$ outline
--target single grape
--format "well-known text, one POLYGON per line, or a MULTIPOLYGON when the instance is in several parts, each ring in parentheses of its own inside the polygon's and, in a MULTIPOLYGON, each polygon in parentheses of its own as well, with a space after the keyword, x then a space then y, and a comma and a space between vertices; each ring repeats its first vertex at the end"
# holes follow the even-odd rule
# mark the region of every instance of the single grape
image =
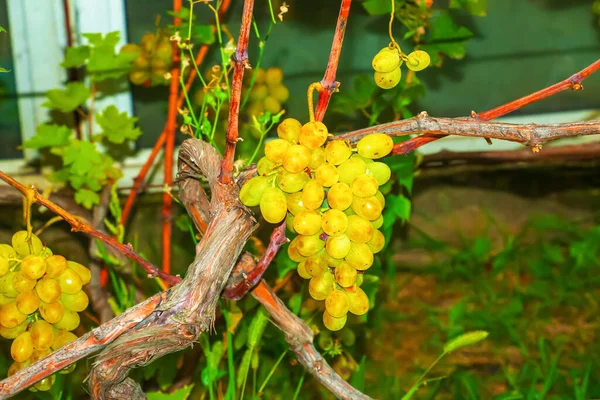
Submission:
POLYGON ((82 265, 76 262, 72 261, 68 261, 68 268, 72 269, 73 270, 78 274, 81 279, 83 285, 85 285, 89 283, 91 279, 91 273, 89 269, 82 265))
POLYGON ((372 66, 375 71, 384 73, 393 71, 401 66, 402 62, 399 54, 399 50, 395 48, 391 49, 389 47, 385 47, 378 52, 375 56, 372 61, 372 66))
POLYGON ((265 72, 265 80, 266 84, 270 86, 274 85, 279 84, 282 82, 283 78, 283 71, 279 68, 275 67, 271 67, 273 68, 268 68, 265 72))
POLYGON ((253 102, 259 102, 265 99, 268 95, 269 90, 267 86, 263 84, 256 84, 252 89, 249 95, 249 99, 253 102))
POLYGON ((318 253, 325 246, 325 242, 320 238, 320 232, 309 236, 301 235, 297 237, 297 249, 300 254, 306 257, 309 257, 318 253))
POLYGON ((371 222, 365 218, 358 215, 352 215, 348 217, 348 227, 346 231, 346 235, 350 238, 351 241, 358 243, 366 243, 372 238, 374 230, 375 230, 371 222))
MULTIPOLYGON (((0 292, 6 297, 13 299, 18 295, 19 291, 17 291, 13 284, 17 272, 13 271, 8 273, 1 278, 0 279, 0 292)), ((25 279, 21 274, 18 280, 25 279)), ((25 283, 29 282, 28 279, 25 283)), ((19 285, 23 287, 23 284, 19 285)))
POLYGON ((377 253, 381 251, 383 248, 385 244, 385 238, 382 232, 378 230, 375 230, 375 231, 372 238, 366 243, 367 245, 373 253, 377 253))
POLYGON ((26 331, 17 336, 12 343, 10 351, 12 359, 18 362, 24 362, 29 359, 33 351, 33 345, 31 335, 31 333, 26 331))
POLYGON ((51 347, 55 351, 61 348, 67 344, 77 339, 77 336, 71 332, 69 332, 64 330, 60 330, 55 333, 53 343, 51 347))
POLYGON ((361 243, 352 243, 351 247, 348 253, 345 258, 347 262, 358 270, 365 270, 369 268, 373 263, 374 259, 373 253, 367 244, 361 243))
POLYGON ((408 54, 407 58, 407 62, 406 64, 408 68, 414 71, 420 71, 426 68, 430 63, 430 57, 428 53, 424 51, 420 50, 416 50, 408 54))
POLYGON ((54 384, 55 380, 55 375, 51 375, 51 376, 45 378, 41 380, 34 385, 34 388, 38 390, 43 392, 48 391, 51 389, 54 384))
POLYGON ((264 100, 263 103, 266 111, 267 111, 272 114, 276 114, 280 111, 281 111, 282 107, 281 103, 275 98, 271 96, 267 96, 264 100))
POLYGON ((313 235, 317 233, 321 228, 321 216, 317 212, 308 210, 301 212, 294 217, 293 227, 296 232, 301 235, 313 235))
POLYGON ((74 294, 80 291, 83 285, 83 283, 79 275, 73 269, 67 268, 57 279, 60 286, 61 291, 68 294, 74 294))
POLYGON ((27 241, 27 231, 17 231, 12 237, 12 246, 18 255, 22 256, 26 256, 32 254, 39 254, 44 246, 41 241, 36 235, 32 233, 29 241, 27 241))
POLYGON ((14 339, 27 329, 28 325, 27 321, 24 322, 12 328, 7 328, 1 325, 0 326, 0 336, 1 336, 7 339, 14 339))
POLYGON ((5 275, 9 272, 10 267, 10 263, 9 259, 3 256, 0 256, 0 277, 4 276, 5 275))
POLYGON ((331 331, 338 331, 342 329, 345 325, 347 320, 347 315, 344 315, 344 316, 340 318, 336 318, 332 316, 326 311, 324 311, 323 316, 323 322, 326 328, 330 330, 331 331))
POLYGON ((337 318, 341 318, 346 315, 348 311, 349 303, 348 298, 346 294, 343 290, 332 290, 328 295, 325 301, 325 307, 327 312, 333 317, 337 318))
POLYGON ((327 200, 330 207, 334 209, 341 210, 345 210, 352 205, 353 196, 351 188, 345 183, 335 183, 329 190, 327 196, 327 200))
POLYGON ((315 170, 320 166, 325 163, 326 158, 325 157, 325 152, 323 148, 319 147, 312 150, 311 157, 309 164, 309 167, 313 170, 315 170))
POLYGON ((392 138, 382 133, 374 133, 366 136, 361 139, 357 144, 357 149, 359 154, 364 157, 372 159, 377 159, 385 156, 389 154, 393 147, 393 142, 392 138))
POLYGON ((378 218, 372 221, 371 222, 372 225, 374 229, 379 229, 383 224, 383 215, 380 215, 378 218))
POLYGON ((258 175, 265 176, 271 174, 274 170, 275 166, 278 164, 269 160, 265 157, 263 157, 258 161, 257 166, 257 171, 258 175))
POLYGON ((311 278, 309 285, 309 292, 310 296, 316 300, 322 300, 326 299, 328 295, 333 289, 335 283, 335 279, 333 274, 329 270, 325 270, 322 274, 311 278))
POLYGON ((350 250, 352 244, 349 238, 344 234, 334 237, 329 237, 326 242, 326 250, 329 255, 334 258, 339 259, 345 258, 350 250))
POLYGON ((305 262, 307 261, 302 261, 304 262, 300 262, 297 267, 297 271, 300 276, 305 279, 311 279, 312 277, 313 276, 309 274, 306 269, 305 262))
POLYGON ((369 299, 365 292, 361 288, 357 287, 351 287, 345 290, 349 300, 349 312, 356 315, 362 315, 366 313, 369 309, 369 299))
POLYGON ((40 313, 43 319, 47 321, 48 323, 52 324, 56 323, 61 320, 64 314, 64 309, 60 301, 57 301, 53 303, 49 303, 41 302, 39 307, 40 313))
POLYGON ((307 147, 300 145, 292 145, 287 151, 283 157, 282 164, 285 170, 291 173, 299 173, 305 170, 308 166, 310 161, 311 155, 311 151, 307 147))
POLYGON ((272 97, 278 100, 279 102, 284 103, 289 99, 289 89, 285 86, 282 84, 271 85, 270 89, 272 97))
POLYGON ((339 285, 343 287, 347 287, 351 286, 355 284, 357 279, 357 270, 351 265, 345 262, 344 261, 341 265, 335 268, 335 275, 336 281, 339 285))
POLYGON ((326 163, 317 168, 315 174, 315 178, 318 183, 325 187, 330 187, 339 181, 339 173, 336 167, 331 164, 326 163))
POLYGON ((331 237, 334 236, 338 236, 344 233, 348 226, 348 219, 346 215, 341 211, 336 209, 330 209, 323 214, 321 226, 324 232, 331 237))
POLYGON ((269 160, 276 163, 281 163, 283 158, 285 154, 291 146, 290 142, 282 139, 273 139, 266 144, 265 149, 265 157, 269 160))
POLYGON ((37 294, 33 290, 28 292, 20 293, 16 298, 16 304, 17 308, 21 313, 26 314, 31 314, 36 311, 40 304, 40 300, 37 294))
POLYGON ((302 200, 303 204, 307 209, 312 210, 319 208, 322 204, 325 196, 323 187, 318 182, 314 180, 310 180, 303 188, 302 196, 302 200))
POLYGON ((288 210, 291 214, 296 215, 303 211, 307 211, 308 209, 303 205, 302 200, 302 192, 297 192, 291 194, 287 196, 287 206, 288 210))
POLYGON ((356 214, 361 216, 371 221, 375 220, 381 215, 382 209, 381 203, 374 197, 364 198, 354 197, 351 206, 353 210, 356 214))
POLYGON ((18 326, 23 323, 27 319, 27 315, 20 312, 17 307, 16 302, 13 302, 0 306, 0 325, 6 328, 14 328, 18 326))
POLYGON ((400 82, 402 73, 400 68, 396 68, 396 69, 390 72, 385 73, 381 72, 374 72, 374 78, 376 85, 383 89, 390 89, 396 86, 400 82))
POLYGON ((385 208, 385 203, 386 205, 385 198, 381 192, 379 191, 378 190, 374 196, 379 202, 381 205, 382 209, 385 208))
POLYGON ((285 218, 287 211, 287 200, 284 194, 280 189, 273 187, 268 187, 264 192, 260 202, 260 209, 263 216, 267 222, 275 224, 281 222, 285 218))
POLYGON ((39 351, 48 350, 51 346, 54 340, 54 328, 47 322, 43 320, 38 320, 32 324, 29 330, 31 334, 32 343, 34 348, 39 351))
POLYGON ((259 205, 262 196, 265 190, 269 185, 267 177, 261 176, 256 176, 251 179, 244 184, 241 189, 239 194, 240 200, 245 206, 251 207, 259 205))
POLYGON ((46 259, 46 272, 45 277, 50 278, 56 278, 62 274, 66 269, 68 265, 66 258, 62 256, 58 255, 52 255, 46 259))
POLYGON ((356 177, 352 183, 351 189, 354 195, 361 198, 365 198, 373 196, 378 192, 378 185, 377 181, 373 178, 365 174, 356 177))
POLYGON ((81 312, 85 310, 89 303, 89 299, 84 291, 80 291, 75 294, 69 294, 63 293, 60 298, 61 302, 66 309, 77 312, 81 312))
POLYGON ((379 186, 380 186, 388 182, 391 177, 391 171, 388 165, 382 162, 372 162, 367 164, 366 174, 374 178, 377 182, 379 186))
POLYGON ((277 175, 276 180, 277 185, 283 192, 290 193, 294 193, 302 190, 307 183, 310 179, 308 175, 304 172, 292 174, 282 169, 277 175))
POLYGON ((304 261, 305 268, 308 274, 312 276, 318 276, 322 274, 327 268, 328 270, 328 265, 326 259, 320 254, 311 256, 304 261))
MULTIPOLYGON (((29 291, 33 289, 36 285, 36 281, 28 278, 20 271, 13 274, 12 281, 12 285, 16 291, 21 293, 29 291)), ((5 276, 8 277, 10 274, 5 276)))
POLYGON ((302 126, 298 138, 300 143, 310 149, 315 149, 322 146, 325 142, 328 136, 328 131, 326 126, 322 122, 316 121, 312 121, 314 122, 309 122, 302 126))
POLYGON ((325 150, 326 160, 330 163, 334 165, 339 165, 346 161, 352 154, 352 150, 348 141, 344 140, 333 140, 326 144, 325 150))
POLYGON ((21 270, 25 277, 31 279, 36 280, 42 277, 46 272, 46 264, 45 260, 41 257, 37 255, 28 255, 22 260, 21 265, 21 270))
POLYGON ((297 236, 299 237, 294 238, 288 247, 288 255, 291 260, 295 262, 300 262, 305 261, 306 257, 299 253, 298 250, 298 238, 301 236, 297 236))
POLYGON ((339 181, 346 184, 350 186, 356 177, 365 174, 367 168, 366 163, 362 160, 358 158, 350 158, 338 166, 339 177, 339 181))
POLYGON ((3 257, 7 259, 13 259, 17 257, 17 253, 16 252, 12 246, 7 244, 0 244, 0 257, 3 257))
POLYGON ((64 309, 64 313, 62 319, 57 322, 53 324, 56 329, 62 329, 67 331, 71 331, 75 329, 79 326, 80 322, 80 318, 78 313, 68 309, 64 309))

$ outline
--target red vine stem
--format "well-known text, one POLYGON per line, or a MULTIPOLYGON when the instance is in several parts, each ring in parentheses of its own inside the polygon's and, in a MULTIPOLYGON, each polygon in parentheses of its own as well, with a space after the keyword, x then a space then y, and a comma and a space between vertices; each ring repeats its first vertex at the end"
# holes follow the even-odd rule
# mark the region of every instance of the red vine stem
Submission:
POLYGON ((234 54, 235 63, 232 82, 229 113, 228 124, 226 135, 226 147, 221 167, 219 181, 224 184, 231 184, 233 181, 233 167, 236 145, 239 138, 239 111, 244 72, 244 68, 250 68, 247 54, 249 35, 252 18, 254 0, 245 0, 244 4, 241 27, 236 50, 234 54))
POLYGON ((315 113, 315 121, 322 121, 323 119, 333 92, 338 88, 339 84, 336 80, 336 73, 339 62, 344 36, 351 4, 351 0, 342 0, 336 28, 332 44, 330 55, 325 73, 321 83, 321 87, 319 90, 319 97, 315 113))

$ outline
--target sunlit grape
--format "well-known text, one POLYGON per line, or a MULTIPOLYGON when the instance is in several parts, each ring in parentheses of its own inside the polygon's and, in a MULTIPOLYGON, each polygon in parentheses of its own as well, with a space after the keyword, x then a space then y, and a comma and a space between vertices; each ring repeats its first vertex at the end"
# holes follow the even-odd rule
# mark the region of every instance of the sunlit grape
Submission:
POLYGON ((378 52, 375 56, 372 61, 372 66, 375 71, 384 73, 392 71, 400 67, 402 63, 399 53, 399 49, 393 48, 385 47, 378 52))
POLYGON ((360 155, 367 158, 373 159, 377 159, 385 156, 389 154, 393 147, 393 142, 392 138, 382 133, 373 133, 375 134, 370 134, 362 138, 357 144, 357 149, 360 155))
POLYGON ((302 200, 302 192, 297 192, 291 194, 287 196, 287 206, 288 210, 291 214, 296 215, 303 211, 307 211, 308 209, 303 205, 302 200))
POLYGON ((330 187, 339 181, 339 173, 336 167, 331 164, 326 163, 317 168, 315 174, 315 178, 318 183, 325 187, 330 187))
POLYGON ((61 291, 68 294, 74 294, 80 291, 82 287, 83 283, 79 275, 73 269, 67 268, 57 279, 59 283, 61 291))
POLYGON ((379 185, 375 179, 365 174, 356 177, 352 183, 352 186, 351 186, 353 194, 358 197, 365 198, 373 196, 378 192, 379 185))
POLYGON ((300 145, 292 145, 287 151, 283 157, 282 164, 285 170, 291 173, 298 173, 305 170, 308 166, 310 161, 311 155, 311 151, 307 147, 300 145))
POLYGON ((34 388, 38 390, 43 392, 48 391, 51 389, 54 384, 55 380, 55 375, 51 375, 51 376, 45 378, 41 380, 34 385, 34 388))
POLYGON ((277 185, 283 192, 290 193, 294 193, 302 190, 307 183, 310 179, 308 175, 304 172, 292 174, 282 169, 277 175, 276 180, 277 185))
POLYGON ((341 259, 345 257, 349 253, 352 243, 348 237, 344 234, 334 237, 330 237, 327 239, 326 246, 327 253, 332 257, 337 259, 341 259))
POLYGON ((350 158, 338 166, 339 177, 339 181, 348 185, 351 186, 355 178, 361 175, 365 174, 367 168, 365 163, 362 159, 356 158, 350 158))
POLYGON ((348 263, 354 267, 359 270, 365 270, 369 268, 373 263, 374 259, 373 253, 367 244, 361 243, 352 243, 351 247, 348 253, 345 258, 348 263))
POLYGON ((50 348, 54 340, 54 328, 47 322, 43 320, 38 320, 31 325, 30 330, 33 347, 37 350, 46 350, 50 348))
POLYGON ((29 241, 26 240, 27 236, 27 231, 18 231, 13 235, 12 240, 12 246, 18 255, 22 256, 26 256, 30 254, 39 254, 44 246, 41 241, 36 235, 32 233, 29 241))
POLYGON ((353 286, 356 282, 357 276, 357 270, 351 265, 345 262, 344 261, 341 265, 335 268, 335 275, 336 281, 340 286, 345 287, 353 286))
POLYGON ((309 164, 309 167, 314 170, 315 170, 320 166, 325 163, 326 159, 325 156, 325 152, 323 148, 319 147, 312 150, 311 157, 309 164))
POLYGON ((332 316, 326 311, 324 311, 323 316, 323 322, 326 328, 330 330, 331 331, 338 331, 344 327, 346 323, 347 319, 347 315, 344 315, 344 316, 340 318, 336 318, 332 316))
POLYGON ((287 211, 287 200, 283 192, 277 188, 273 187, 268 187, 264 192, 260 202, 260 207, 261 213, 267 222, 272 223, 279 223, 285 218, 287 211))
POLYGON ((330 163, 334 165, 340 165, 349 158, 352 153, 352 150, 348 142, 344 140, 333 140, 326 144, 325 150, 326 160, 330 163))
POLYGON ((334 209, 341 210, 345 210, 352 205, 353 196, 352 191, 348 184, 342 183, 335 183, 329 190, 327 194, 327 200, 330 207, 334 209))
MULTIPOLYGON (((33 289, 36 284, 36 280, 28 279, 20 270, 12 275, 12 285, 16 291, 21 293, 29 291, 33 289)), ((8 274, 4 277, 9 277, 11 274, 8 274)))
POLYGON ((348 226, 348 218, 342 211, 335 209, 330 209, 323 214, 321 226, 324 232, 331 237, 332 236, 338 236, 344 233, 348 226))
POLYGON ((49 323, 53 324, 61 320, 64 314, 64 309, 60 301, 57 301, 53 303, 49 303, 41 302, 39 308, 41 316, 45 320, 49 323))
POLYGON ((366 174, 374 178, 377 182, 379 186, 380 186, 388 182, 391 176, 391 171, 388 165, 382 162, 373 162, 371 163, 367 163, 367 167, 366 174))
POLYGON ((91 279, 91 273, 89 269, 82 265, 76 262, 72 261, 68 261, 68 268, 72 269, 73 270, 78 274, 81 279, 83 285, 85 285, 89 283, 91 279))
POLYGON ((371 197, 365 198, 353 197, 351 206, 355 213, 371 221, 375 220, 381 215, 382 209, 381 203, 375 197, 371 197))
POLYGON ((240 200, 245 206, 251 207, 259 205, 261 199, 264 192, 269 185, 268 178, 263 176, 256 176, 251 179, 244 184, 241 189, 239 194, 240 200))
POLYGON ((308 236, 303 235, 297 236, 297 248, 299 253, 305 257, 309 257, 318 253, 325 246, 325 242, 320 238, 320 232, 316 234, 308 236))
POLYGON ((16 302, 12 302, 0 306, 0 325, 6 328, 14 328, 18 326, 23 323, 27 319, 27 315, 20 312, 17 307, 16 302))
POLYGON ((308 258, 304 261, 305 268, 308 274, 312 276, 319 276, 328 268, 328 264, 324 256, 320 254, 316 254, 308 258))
POLYGON ((30 314, 36 311, 40 304, 40 300, 36 293, 32 289, 32 291, 21 293, 16 297, 16 304, 17 308, 21 313, 26 314, 30 314))
POLYGON ((310 149, 314 149, 322 146, 325 142, 328 136, 328 131, 326 126, 322 122, 316 121, 312 121, 314 122, 309 122, 302 126, 299 135, 299 142, 303 145, 310 149))
POLYGON ((56 278, 62 274, 66 269, 68 265, 66 258, 62 256, 58 255, 51 255, 46 260, 46 272, 45 277, 50 278, 56 278))
POLYGON ((258 161, 257 166, 257 171, 258 175, 265 176, 270 174, 274 171, 274 167, 278 164, 274 162, 269 160, 265 157, 263 157, 258 161))
POLYGON ((340 318, 346 315, 348 311, 349 303, 348 298, 346 294, 343 290, 334 290, 329 293, 325 301, 326 310, 332 317, 336 318, 340 318))
POLYGON ((329 270, 325 270, 322 274, 311 278, 309 285, 309 292, 310 296, 316 300, 324 300, 333 289, 335 283, 335 279, 333 274, 329 270))
POLYGON ((349 300, 349 312, 356 315, 362 315, 366 313, 369 309, 369 298, 361 288, 357 287, 350 287, 345 290, 347 296, 349 300))
POLYGON ((383 234, 383 233, 378 230, 375 230, 372 238, 366 243, 373 253, 377 253, 381 251, 385 245, 385 238, 383 234))
POLYGON ((45 274, 46 270, 46 264, 45 259, 37 255, 28 255, 22 260, 21 265, 21 271, 27 278, 35 280, 41 278, 45 274))
POLYGON ((312 235, 317 233, 321 228, 321 216, 317 212, 308 210, 301 212, 294 217, 294 229, 298 234, 303 235, 312 235))
POLYGON ((53 324, 55 328, 62 329, 67 331, 71 331, 75 329, 79 326, 80 322, 80 318, 78 313, 68 309, 64 309, 64 313, 62 318, 57 322, 53 324))
POLYGON ((305 264, 306 261, 302 261, 304 262, 300 262, 297 267, 297 271, 300 276, 305 279, 309 279, 312 278, 312 275, 307 272, 305 264))
POLYGON ((361 243, 366 243, 372 238, 374 230, 375 230, 371 222, 365 218, 358 215, 352 215, 348 217, 348 227, 346 231, 346 235, 354 242, 361 243))
POLYGON ((66 309, 77 312, 81 312, 85 310, 89 303, 89 299, 84 291, 80 291, 74 294, 69 294, 63 293, 60 298, 61 302, 66 309))
POLYGON ((314 210, 320 207, 323 202, 325 196, 323 187, 315 180, 311 180, 304 186, 303 191, 302 200, 303 204, 306 208, 310 210, 314 210))
POLYGON ((396 68, 390 72, 385 73, 383 72, 374 72, 374 80, 377 86, 383 89, 390 89, 396 86, 400 82, 402 73, 400 68, 396 68))
POLYGON ((11 345, 10 353, 14 361, 20 362, 24 362, 29 359, 33 351, 33 346, 30 332, 24 332, 17 336, 14 340, 11 345))
POLYGON ((295 262, 300 262, 305 261, 306 257, 299 253, 298 250, 298 241, 299 235, 298 237, 294 238, 288 247, 288 255, 291 260, 295 262))
POLYGON ((282 139, 273 139, 266 144, 265 149, 265 157, 269 160, 276 163, 281 163, 283 158, 285 154, 291 146, 290 142, 282 139))

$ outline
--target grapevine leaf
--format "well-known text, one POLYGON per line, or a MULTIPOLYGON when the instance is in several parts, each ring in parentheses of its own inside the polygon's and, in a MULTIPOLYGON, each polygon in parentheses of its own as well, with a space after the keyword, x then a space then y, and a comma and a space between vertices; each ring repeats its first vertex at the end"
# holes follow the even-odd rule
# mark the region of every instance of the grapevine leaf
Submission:
POLYGON ((152 392, 147 393, 147 399, 150 400, 187 400, 194 386, 193 384, 191 385, 185 386, 180 389, 174 391, 170 393, 152 392))
POLYGON ((441 62, 441 58, 444 54, 453 59, 459 59, 463 58, 466 52, 465 47, 467 41, 473 37, 473 33, 468 28, 456 24, 450 15, 447 11, 437 11, 431 19, 431 26, 430 33, 426 43, 420 46, 420 49, 425 51, 430 55, 432 64, 440 66, 441 62))
POLYGON ((487 16, 487 0, 451 0, 449 6, 451 8, 462 8, 472 15, 477 16, 487 16))
POLYGON ((48 91, 46 95, 48 99, 42 106, 52 109, 58 110, 65 113, 71 112, 84 103, 90 96, 90 91, 83 83, 77 82, 67 83, 65 90, 59 89, 53 89, 48 91))
POLYGON ((92 143, 85 141, 73 141, 63 154, 63 161, 65 165, 70 167, 70 171, 74 174, 83 175, 87 174, 102 163, 102 155, 92 143))
POLYGON ((120 144, 124 143, 127 140, 136 140, 142 133, 140 129, 134 127, 135 122, 137 122, 138 118, 128 116, 126 112, 119 113, 118 107, 110 104, 102 113, 98 115, 96 120, 102 129, 103 129, 102 134, 107 140, 113 143, 120 144))
POLYGON ((362 4, 368 14, 373 15, 377 15, 390 14, 392 10, 391 7, 391 2, 388 0, 368 0, 362 3, 362 4))
POLYGON ((98 194, 88 189, 78 189, 75 194, 75 200, 78 204, 82 204, 85 208, 91 209, 95 205, 99 204, 100 198, 98 194))
POLYGON ((60 64, 64 68, 77 68, 85 64, 90 55, 90 46, 83 46, 71 47, 67 48, 64 61, 60 64))
POLYGON ((91 74, 94 81, 99 81, 112 78, 118 78, 126 74, 130 71, 132 61, 136 59, 138 55, 137 53, 115 53, 115 48, 120 39, 120 33, 118 31, 109 33, 104 36, 100 33, 94 33, 82 34, 87 39, 90 45, 90 52, 87 70, 91 74))
POLYGON ((1 26, 0 27, 0 32, 6 32, 6 29, 1 26))
POLYGON ((50 124, 42 124, 37 129, 36 135, 32 137, 23 144, 24 148, 39 149, 49 147, 61 147, 69 145, 69 139, 72 133, 71 129, 66 126, 50 124))
POLYGON ((461 335, 447 343, 444 347, 444 353, 447 354, 452 352, 460 348, 472 345, 477 343, 485 339, 489 334, 487 331, 478 330, 480 331, 473 331, 465 333, 461 335))
POLYGON ((205 44, 209 45, 215 43, 215 34, 213 30, 212 25, 193 25, 193 37, 194 41, 201 44, 205 44))
POLYGON ((386 207, 384 215, 384 227, 389 227, 395 222, 396 218, 398 218, 404 221, 408 220, 410 215, 411 207, 411 203, 409 199, 404 196, 389 195, 386 202, 386 207))

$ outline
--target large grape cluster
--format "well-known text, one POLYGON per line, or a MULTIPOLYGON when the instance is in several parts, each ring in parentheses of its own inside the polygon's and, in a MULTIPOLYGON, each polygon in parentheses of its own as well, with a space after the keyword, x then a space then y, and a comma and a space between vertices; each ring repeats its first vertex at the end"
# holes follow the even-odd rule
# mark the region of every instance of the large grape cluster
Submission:
POLYGON ((429 54, 421 50, 415 50, 407 55, 403 53, 397 43, 391 43, 389 46, 382 49, 375 55, 372 61, 372 66, 375 71, 374 76, 375 83, 380 87, 384 89, 390 89, 394 87, 400 82, 401 76, 401 65, 405 62, 409 70, 416 71, 420 71, 426 68, 430 63, 430 58, 429 54))
MULTIPOLYGON (((34 234, 28 235, 28 231, 19 231, 12 236, 12 245, 0 244, 0 335, 7 339, 14 339, 10 351, 14 362, 7 371, 9 376, 36 361, 47 356, 53 351, 76 339, 76 335, 71 332, 80 325, 79 313, 86 309, 89 301, 82 287, 90 281, 91 275, 87 268, 60 255, 53 255, 51 250, 43 245, 39 238, 34 234)), ((37 383, 32 389, 43 391, 49 390, 56 379, 53 375, 37 383)), ((64 373, 72 371, 74 365, 70 369, 61 371, 64 373)))
POLYGON ((278 223, 286 219, 287 228, 297 235, 288 246, 288 256, 298 264, 298 274, 306 279, 310 279, 309 292, 314 299, 326 301, 322 321, 329 330, 336 331, 345 325, 348 312, 357 315, 364 315, 369 310, 369 299, 361 287, 364 272, 373 265, 374 255, 384 247, 384 235, 378 230, 383 224, 382 211, 386 202, 378 188, 390 179, 391 171, 385 163, 373 161, 389 154, 393 146, 393 140, 385 134, 375 133, 362 137, 354 149, 346 140, 327 140, 330 135, 322 122, 310 122, 304 125, 289 117, 278 126, 278 138, 268 142, 265 147, 265 155, 257 164, 258 176, 251 179, 241 188, 240 199, 246 206, 259 206, 264 219, 271 223, 278 223))

